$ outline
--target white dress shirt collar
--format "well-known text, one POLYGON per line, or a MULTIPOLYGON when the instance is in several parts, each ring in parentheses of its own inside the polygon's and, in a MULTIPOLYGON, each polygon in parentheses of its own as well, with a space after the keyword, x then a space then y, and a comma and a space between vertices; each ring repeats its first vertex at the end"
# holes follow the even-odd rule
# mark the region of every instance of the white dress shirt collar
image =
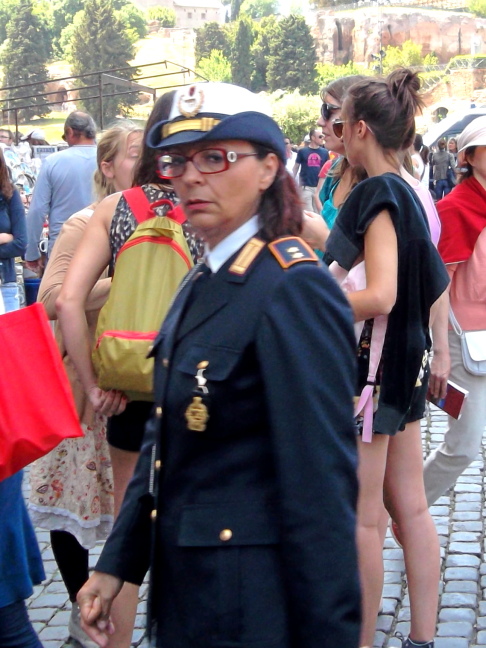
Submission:
POLYGON ((210 251, 206 244, 205 251, 205 262, 213 273, 217 272, 231 256, 249 240, 258 233, 260 229, 259 220, 259 216, 255 215, 219 243, 210 251))

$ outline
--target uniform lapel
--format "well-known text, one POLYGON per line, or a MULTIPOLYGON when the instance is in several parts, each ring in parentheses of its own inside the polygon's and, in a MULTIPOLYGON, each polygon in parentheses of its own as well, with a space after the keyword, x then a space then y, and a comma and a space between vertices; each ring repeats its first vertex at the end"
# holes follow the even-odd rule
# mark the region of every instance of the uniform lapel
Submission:
POLYGON ((227 280, 227 271, 223 268, 218 272, 208 277, 205 284, 202 288, 200 294, 198 290, 198 298, 192 303, 191 298, 186 302, 188 307, 186 312, 178 324, 176 334, 175 341, 178 341, 184 337, 211 317, 218 311, 225 306, 228 301, 230 292, 230 286, 227 280))
POLYGON ((197 264, 189 273, 183 281, 176 294, 173 303, 168 312, 163 322, 162 327, 154 343, 154 348, 162 340, 163 347, 165 351, 173 348, 177 330, 180 321, 190 297, 194 283, 194 281, 199 274, 199 268, 197 264))

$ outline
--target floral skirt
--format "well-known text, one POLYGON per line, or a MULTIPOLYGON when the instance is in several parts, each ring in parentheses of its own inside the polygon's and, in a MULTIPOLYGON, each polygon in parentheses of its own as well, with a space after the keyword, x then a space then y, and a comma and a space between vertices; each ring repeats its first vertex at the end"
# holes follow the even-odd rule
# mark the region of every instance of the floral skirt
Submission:
POLYGON ((110 532, 113 524, 114 499, 113 494, 113 478, 108 446, 106 439, 106 417, 96 414, 93 426, 82 425, 85 436, 81 438, 67 439, 62 442, 52 451, 32 464, 30 470, 30 486, 29 512, 35 526, 51 530, 64 530, 74 535, 81 545, 87 549, 92 548, 98 540, 105 540, 110 532))

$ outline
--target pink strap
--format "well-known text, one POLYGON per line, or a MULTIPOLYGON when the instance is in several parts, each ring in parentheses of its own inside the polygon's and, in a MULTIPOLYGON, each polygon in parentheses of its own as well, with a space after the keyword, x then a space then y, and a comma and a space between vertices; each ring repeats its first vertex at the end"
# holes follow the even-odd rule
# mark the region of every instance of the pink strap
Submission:
POLYGON ((376 375, 381 358, 387 326, 387 316, 382 315, 374 318, 373 328, 370 346, 370 351, 369 372, 367 378, 367 384, 363 389, 355 408, 354 413, 356 416, 363 411, 363 431, 362 438, 363 442, 372 442, 373 420, 373 393, 376 379, 376 375))

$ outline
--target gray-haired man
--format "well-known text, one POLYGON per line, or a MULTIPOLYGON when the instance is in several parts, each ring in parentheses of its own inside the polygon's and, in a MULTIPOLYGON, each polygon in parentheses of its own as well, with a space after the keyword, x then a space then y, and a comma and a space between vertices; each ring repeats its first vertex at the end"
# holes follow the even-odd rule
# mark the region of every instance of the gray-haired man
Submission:
POLYGON ((96 168, 96 126, 92 117, 87 113, 76 111, 69 115, 65 122, 63 138, 70 148, 49 156, 43 163, 36 183, 30 208, 27 217, 28 245, 25 257, 29 268, 37 273, 40 269, 40 254, 38 246, 46 216, 48 217, 49 229, 48 256, 64 222, 70 216, 93 202, 93 175, 96 168))

